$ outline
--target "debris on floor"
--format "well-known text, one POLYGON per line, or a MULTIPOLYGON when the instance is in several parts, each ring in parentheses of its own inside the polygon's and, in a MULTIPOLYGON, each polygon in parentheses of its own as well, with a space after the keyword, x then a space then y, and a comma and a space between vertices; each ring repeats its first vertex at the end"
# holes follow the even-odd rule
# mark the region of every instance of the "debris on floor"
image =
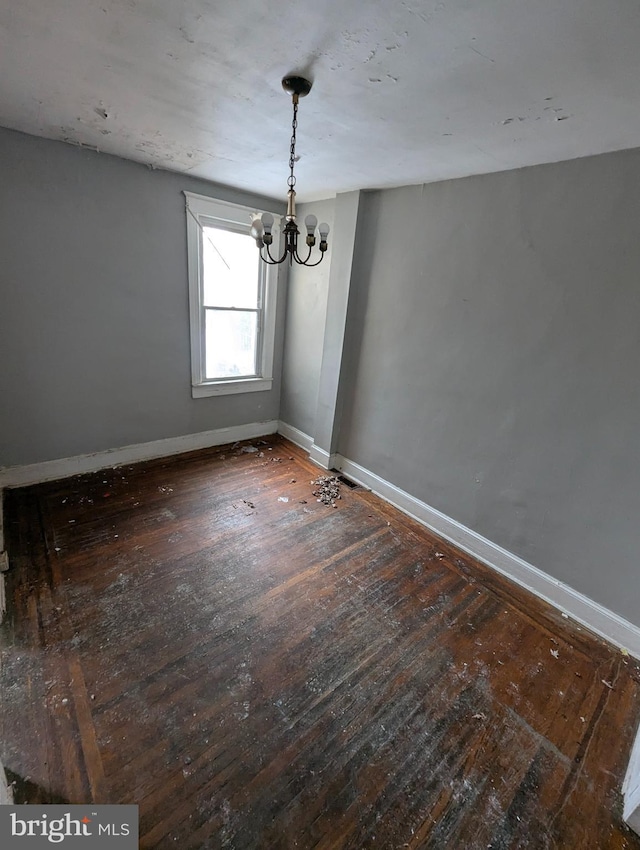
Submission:
POLYGON ((317 501, 329 506, 337 507, 334 501, 341 499, 340 490, 340 483, 337 476, 320 476, 311 483, 315 488, 312 494, 317 497, 317 501))

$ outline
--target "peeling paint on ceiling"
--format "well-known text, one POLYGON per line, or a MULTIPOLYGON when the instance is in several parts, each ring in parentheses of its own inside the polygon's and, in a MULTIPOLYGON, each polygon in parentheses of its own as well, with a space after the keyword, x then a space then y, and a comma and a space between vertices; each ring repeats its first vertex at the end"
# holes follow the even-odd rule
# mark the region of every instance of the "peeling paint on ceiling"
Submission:
POLYGON ((0 125, 109 152, 157 166, 278 197, 285 193, 290 129, 290 101, 279 86, 282 76, 295 71, 313 78, 314 90, 300 105, 297 174, 300 199, 312 200, 341 191, 435 181, 640 146, 640 17, 635 0, 483 0, 337 0, 264 3, 259 0, 232 3, 215 0, 65 0, 46 4, 39 0, 0 0, 0 125))

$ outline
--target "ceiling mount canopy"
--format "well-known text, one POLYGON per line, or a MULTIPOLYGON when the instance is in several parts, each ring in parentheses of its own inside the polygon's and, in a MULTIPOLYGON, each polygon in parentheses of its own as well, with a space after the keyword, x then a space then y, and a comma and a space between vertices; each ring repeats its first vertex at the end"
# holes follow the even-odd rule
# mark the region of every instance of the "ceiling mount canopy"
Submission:
POLYGON ((296 223, 295 200, 295 188, 296 179, 294 175, 298 104, 300 98, 305 96, 311 91, 312 83, 308 80, 295 74, 283 77, 282 84, 285 91, 291 95, 293 109, 292 130, 289 161, 290 174, 287 180, 288 190, 286 221, 283 233, 285 243, 282 255, 278 259, 272 256, 270 247, 273 243, 273 232, 274 217, 269 213, 264 213, 253 220, 251 234, 255 239, 262 260, 269 264, 281 264, 288 258, 290 264, 296 263, 300 265, 315 266, 321 262, 328 247, 327 239, 330 225, 323 223, 318 226, 317 218, 311 214, 305 218, 307 252, 304 257, 299 254, 298 247, 299 230, 296 223), (319 247, 320 257, 311 261, 312 250, 316 243, 316 226, 320 237, 319 247))
POLYGON ((293 96, 303 97, 309 94, 313 84, 308 80, 300 76, 290 75, 292 76, 287 76, 282 79, 282 86, 285 91, 293 96))

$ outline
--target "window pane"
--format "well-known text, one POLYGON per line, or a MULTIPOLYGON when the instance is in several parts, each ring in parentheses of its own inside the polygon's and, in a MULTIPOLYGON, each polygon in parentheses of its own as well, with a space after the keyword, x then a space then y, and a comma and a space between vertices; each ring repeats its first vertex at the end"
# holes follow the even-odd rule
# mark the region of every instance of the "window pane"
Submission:
POLYGON ((257 313, 241 312, 219 311, 209 309, 205 311, 206 317, 206 379, 241 377, 252 376, 256 374, 257 313))
POLYGON ((203 293, 205 306, 248 308, 258 308, 258 286, 259 256, 254 241, 250 235, 233 232, 205 225, 202 232, 203 252, 203 293))

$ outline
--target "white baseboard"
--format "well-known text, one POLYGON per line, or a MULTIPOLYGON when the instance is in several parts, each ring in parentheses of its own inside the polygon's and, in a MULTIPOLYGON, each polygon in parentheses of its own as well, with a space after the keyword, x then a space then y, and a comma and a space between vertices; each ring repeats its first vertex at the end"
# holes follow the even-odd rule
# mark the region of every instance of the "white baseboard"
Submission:
POLYGON ((638 730, 636 736, 622 788, 623 800, 623 818, 627 823, 636 833, 640 834, 640 730, 638 730))
POLYGON ((637 791, 630 802, 625 795, 624 810, 623 818, 628 825, 636 834, 640 835, 640 793, 637 791))
POLYGON ((278 421, 278 433, 280 434, 304 450, 308 452, 310 451, 313 445, 313 438, 302 431, 282 421, 278 421))
POLYGON ((640 834, 640 730, 636 736, 627 770, 622 788, 623 800, 623 818, 636 833, 640 834))
POLYGON ((338 455, 331 455, 325 450, 321 448, 314 443, 309 450, 309 458, 324 469, 329 470, 335 468, 338 455))
POLYGON ((252 423, 170 438, 83 455, 22 466, 7 467, 0 469, 0 488, 23 486, 95 471, 106 468, 158 458, 264 436, 278 432, 278 420, 271 420, 266 422, 252 423))
POLYGON ((448 540, 466 552, 533 593, 611 643, 626 650, 636 658, 640 658, 640 628, 589 598, 466 527, 356 463, 337 454, 333 465, 350 478, 366 487, 440 536, 448 540))

